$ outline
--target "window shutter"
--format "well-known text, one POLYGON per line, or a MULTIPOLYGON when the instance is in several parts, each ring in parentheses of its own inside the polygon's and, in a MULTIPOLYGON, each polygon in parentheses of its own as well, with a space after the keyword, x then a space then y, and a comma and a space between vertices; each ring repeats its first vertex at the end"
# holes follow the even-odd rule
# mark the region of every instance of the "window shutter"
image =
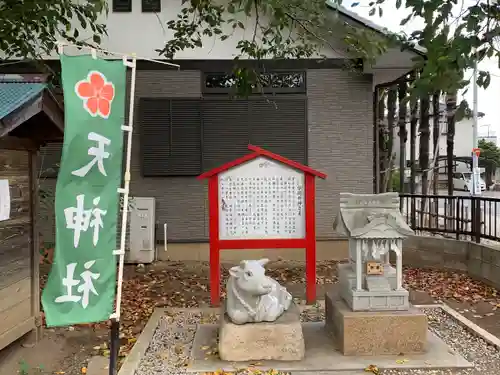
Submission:
POLYGON ((161 12, 161 0, 142 0, 142 12, 161 12))
POLYGON ((300 163, 307 164, 307 99, 302 97, 275 98, 267 100, 261 99, 249 100, 250 139, 250 143, 263 148, 300 163))
POLYGON ((139 101, 140 137, 141 161, 141 168, 143 176, 161 176, 165 174, 167 170, 170 156, 170 130, 171 124, 170 117, 170 101, 160 98, 141 98, 139 101))
POLYGON ((132 0, 113 0, 112 6, 112 10, 115 12, 131 12, 132 10, 132 0))
POLYGON ((248 101, 244 100, 223 98, 219 99, 217 98, 211 99, 204 98, 202 103, 203 123, 203 170, 207 171, 247 154, 250 136, 248 122, 248 101))
POLYGON ((199 175, 201 172, 202 160, 201 143, 201 103, 200 99, 175 99, 171 101, 171 136, 170 140, 171 158, 169 171, 169 175, 188 176, 199 175))

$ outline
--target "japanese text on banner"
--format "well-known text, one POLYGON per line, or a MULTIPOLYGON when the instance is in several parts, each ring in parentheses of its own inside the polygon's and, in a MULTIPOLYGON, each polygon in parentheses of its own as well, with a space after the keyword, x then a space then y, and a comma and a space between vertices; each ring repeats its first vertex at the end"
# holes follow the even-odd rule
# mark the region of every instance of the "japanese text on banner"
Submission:
POLYGON ((113 311, 116 285, 116 260, 113 252, 116 248, 119 195, 118 190, 122 180, 123 133, 121 127, 124 122, 126 79, 126 68, 122 61, 108 61, 85 56, 63 56, 61 58, 65 113, 65 131, 63 149, 56 189, 55 207, 56 225, 56 245, 54 262, 42 296, 42 302, 48 326, 58 326, 107 320, 113 311))

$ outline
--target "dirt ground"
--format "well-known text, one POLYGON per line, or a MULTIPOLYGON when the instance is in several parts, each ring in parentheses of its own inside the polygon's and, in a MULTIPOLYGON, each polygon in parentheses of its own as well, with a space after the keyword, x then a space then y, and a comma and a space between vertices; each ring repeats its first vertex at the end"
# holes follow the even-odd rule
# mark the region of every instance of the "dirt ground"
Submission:
MULTIPOLYGON (((155 307, 185 307, 208 306, 209 302, 208 264, 203 262, 159 262, 145 267, 127 266, 124 273, 122 322, 121 333, 121 354, 123 359, 133 345, 155 307)), ((17 342, 0 352, 0 375, 34 375, 59 374, 76 375, 84 373, 90 358, 94 355, 109 355, 107 344, 109 333, 107 323, 95 325, 88 325, 44 330, 43 337, 36 346, 27 345, 23 346, 23 340, 17 342), (24 362, 26 373, 20 372, 20 362, 24 362)), ((412 269, 405 270, 405 286, 410 289, 411 302, 415 304, 428 304, 437 301, 445 301, 474 322, 500 338, 500 314, 497 309, 500 305, 500 294, 494 289, 472 280, 463 274, 440 271, 412 269)), ((281 261, 268 265, 268 274, 287 287, 295 297, 303 298, 305 293, 304 264, 300 262, 286 262, 281 261)), ((319 263, 317 267, 317 299, 322 299, 325 291, 329 285, 337 282, 335 261, 319 263)), ((43 267, 41 285, 45 280, 49 268, 43 267)), ((227 266, 221 265, 224 280, 227 275, 227 266)))

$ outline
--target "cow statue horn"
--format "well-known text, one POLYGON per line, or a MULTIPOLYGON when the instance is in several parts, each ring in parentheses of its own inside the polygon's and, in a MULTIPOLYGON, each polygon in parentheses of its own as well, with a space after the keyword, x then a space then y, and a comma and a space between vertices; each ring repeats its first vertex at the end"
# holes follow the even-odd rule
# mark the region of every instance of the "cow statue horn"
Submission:
POLYGON ((226 312, 231 321, 236 324, 254 323, 261 322, 272 322, 276 320, 290 307, 292 300, 292 295, 282 286, 276 281, 266 275, 264 266, 269 262, 269 259, 265 258, 258 260, 248 260, 240 262, 239 266, 235 266, 230 269, 230 273, 226 288, 226 312))
POLYGON ((258 260, 258 262, 261 266, 265 267, 264 266, 268 264, 270 260, 266 258, 261 258, 263 259, 258 260))

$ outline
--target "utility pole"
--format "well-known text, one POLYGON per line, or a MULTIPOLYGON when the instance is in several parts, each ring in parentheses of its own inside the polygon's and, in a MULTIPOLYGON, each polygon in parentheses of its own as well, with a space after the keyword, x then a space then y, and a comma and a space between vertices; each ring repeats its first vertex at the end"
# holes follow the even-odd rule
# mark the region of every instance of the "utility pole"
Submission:
POLYGON ((480 172, 478 164, 478 159, 479 155, 478 148, 478 97, 477 74, 477 55, 475 50, 474 52, 474 57, 473 80, 473 149, 471 153, 472 159, 472 170, 471 193, 473 196, 481 194, 480 182, 480 172))

